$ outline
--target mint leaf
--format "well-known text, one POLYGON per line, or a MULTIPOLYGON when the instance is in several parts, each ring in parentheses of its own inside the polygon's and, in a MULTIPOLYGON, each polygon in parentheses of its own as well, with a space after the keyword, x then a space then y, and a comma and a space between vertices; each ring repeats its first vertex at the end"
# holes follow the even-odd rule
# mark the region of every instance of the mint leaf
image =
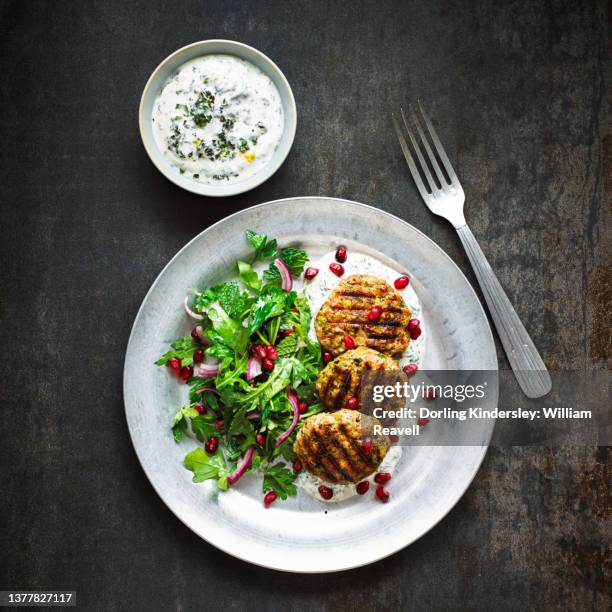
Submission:
POLYGON ((279 357, 286 357, 292 355, 296 352, 298 343, 298 338, 297 334, 291 334, 279 342, 276 347, 279 357))
POLYGON ((215 480, 220 490, 227 490, 228 486, 227 477, 229 473, 222 453, 218 451, 212 455, 208 455, 202 448, 197 448, 186 455, 184 459, 184 466, 194 474, 192 481, 196 483, 211 479, 215 480))
MULTIPOLYGON (((305 264, 309 258, 305 251, 291 247, 285 247, 279 250, 279 257, 288 267, 292 276, 297 277, 303 272, 305 264)), ((264 278, 268 281, 273 283, 280 282, 280 272, 274 263, 271 263, 269 267, 264 273, 264 278)))
POLYGON ((237 261, 239 276, 242 283, 249 289, 258 294, 261 289, 261 280, 250 264, 241 261, 237 261))
POLYGON ((222 284, 218 289, 218 299, 221 306, 228 314, 231 318, 239 319, 248 307, 250 300, 249 295, 245 292, 241 293, 238 283, 233 281, 222 284))
POLYGON ((258 234, 252 230, 246 230, 246 238, 248 242, 256 251, 255 260, 258 261, 262 261, 267 258, 274 257, 277 251, 277 241, 274 239, 269 241, 266 236, 262 234, 258 234))
POLYGON ((298 493, 294 482, 298 475, 289 470, 281 463, 277 463, 276 465, 270 466, 264 470, 262 489, 264 493, 271 490, 275 491, 282 500, 286 500, 288 496, 294 496, 298 493))

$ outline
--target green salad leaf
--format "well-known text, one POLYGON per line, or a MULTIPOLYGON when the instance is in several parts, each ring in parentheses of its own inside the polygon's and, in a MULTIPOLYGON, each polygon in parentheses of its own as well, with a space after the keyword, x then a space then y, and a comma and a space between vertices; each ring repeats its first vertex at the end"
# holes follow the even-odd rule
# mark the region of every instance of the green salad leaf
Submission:
POLYGON ((207 454, 203 449, 199 447, 187 454, 184 460, 184 466, 189 470, 193 472, 193 482, 196 483, 211 479, 215 480, 219 489, 223 490, 227 490, 228 486, 227 478, 229 474, 223 454, 219 450, 211 455, 207 454))
POLYGON ((199 344, 190 336, 186 336, 171 343, 172 350, 168 351, 159 359, 155 363, 155 365, 165 365, 171 357, 175 357, 181 359, 181 365, 186 366, 193 365, 193 354, 197 348, 200 348, 199 344))
MULTIPOLYGON (((296 277, 302 274, 305 265, 309 258, 305 251, 291 247, 286 247, 279 250, 279 258, 288 266, 292 276, 296 277)), ((279 270, 273 262, 272 262, 269 267, 264 273, 264 279, 271 283, 276 283, 280 284, 281 279, 279 270)))
POLYGON ((261 280, 250 264, 238 260, 237 265, 240 279, 244 286, 258 294, 261 289, 261 280))
POLYGON ((246 236, 247 242, 256 250, 255 261, 262 261, 268 258, 275 257, 277 252, 277 243, 276 239, 270 240, 263 234, 258 234, 252 230, 246 230, 246 236))
POLYGON ((268 467, 264 470, 262 488, 263 493, 271 490, 277 493, 278 497, 285 501, 288 496, 295 496, 297 493, 297 489, 294 483, 297 477, 295 473, 286 468, 282 462, 268 467))

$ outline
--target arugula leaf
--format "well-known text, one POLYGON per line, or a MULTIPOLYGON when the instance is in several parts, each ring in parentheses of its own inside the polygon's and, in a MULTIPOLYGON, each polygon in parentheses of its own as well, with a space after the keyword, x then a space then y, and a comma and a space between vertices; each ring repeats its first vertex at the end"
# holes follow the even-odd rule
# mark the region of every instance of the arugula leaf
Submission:
POLYGON ((298 343, 298 336, 295 334, 291 334, 279 342, 276 347, 279 357, 284 357, 292 355, 296 352, 298 343))
POLYGON ((187 422, 186 417, 191 418, 198 416, 198 412, 192 407, 183 407, 174 415, 171 426, 175 442, 180 442, 184 437, 187 427, 187 422))
POLYGON ((286 500, 288 496, 294 496, 298 493, 294 482, 298 475, 288 469, 280 462, 272 466, 267 467, 264 472, 262 487, 264 493, 271 490, 275 491, 282 500, 286 500))
MULTIPOLYGON (((279 257, 288 267, 293 277, 297 277, 303 272, 305 264, 308 260, 308 256, 305 251, 291 247, 285 247, 279 250, 279 257)), ((280 273, 277 267, 272 262, 269 267, 263 274, 266 280, 273 283, 280 282, 280 273)))
POLYGON ((155 365, 165 365, 171 357, 175 357, 180 358, 182 366, 193 365, 193 354, 200 345, 190 336, 186 336, 175 341, 170 344, 173 350, 167 352, 159 359, 155 363, 155 365))
MULTIPOLYGON (((232 349, 239 354, 244 353, 248 340, 248 331, 242 324, 237 322, 229 317, 223 308, 219 307, 210 307, 208 311, 208 316, 212 323, 214 330, 223 344, 232 349)), ((208 334, 212 341, 214 335, 208 334)))
POLYGON ((216 434, 216 429, 214 423, 214 417, 199 415, 191 419, 191 429, 201 443, 216 434))
POLYGON ((261 280, 250 264, 241 261, 237 261, 239 276, 242 283, 249 289, 257 293, 259 293, 261 289, 261 280))
POLYGON ((184 466, 194 474, 192 481, 196 483, 211 479, 215 480, 219 489, 223 490, 227 490, 228 486, 227 478, 229 473, 222 453, 219 451, 209 456, 203 449, 199 447, 186 455, 184 459, 184 466))
POLYGON ((255 261, 262 261, 267 258, 274 257, 277 252, 277 243, 276 239, 268 240, 266 236, 262 234, 258 234, 252 230, 246 230, 246 238, 248 243, 256 250, 255 261))

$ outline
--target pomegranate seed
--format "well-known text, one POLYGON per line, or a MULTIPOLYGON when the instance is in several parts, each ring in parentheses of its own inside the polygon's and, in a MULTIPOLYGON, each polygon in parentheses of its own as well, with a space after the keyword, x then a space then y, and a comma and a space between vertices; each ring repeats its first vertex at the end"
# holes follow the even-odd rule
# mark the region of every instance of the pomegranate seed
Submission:
POLYGON ((181 366, 181 361, 179 358, 175 357, 171 357, 167 362, 167 366, 176 371, 180 370, 181 366))
POLYGON ((410 319, 408 325, 408 330, 410 331, 416 329, 420 327, 420 321, 417 319, 410 319))
POLYGON ((252 355, 260 360, 263 360, 266 356, 266 347, 260 344, 256 344, 251 347, 251 353, 252 355))
POLYGON ((368 437, 363 440, 362 445, 362 449, 365 454, 371 454, 373 448, 371 439, 368 437))
POLYGON ((267 345, 265 348, 266 353, 266 357, 271 360, 274 361, 278 358, 278 353, 275 347, 271 345, 267 345))
POLYGON ((347 250, 345 246, 344 245, 340 245, 337 249, 335 255, 336 260, 340 263, 344 263, 346 261, 347 257, 347 250))
POLYGON ((325 363, 329 363, 332 359, 332 354, 329 352, 325 351, 324 353, 323 351, 323 360, 325 363))
POLYGON ((359 495, 363 495, 369 490, 370 482, 366 480, 361 482, 356 485, 356 490, 359 495))
POLYGON ((421 328, 419 327, 416 328, 409 331, 409 334, 412 340, 414 340, 418 339, 422 332, 421 328))
POLYGON ((326 500, 328 500, 332 498, 333 494, 333 490, 326 486, 322 485, 318 487, 318 491, 322 498, 326 500))
POLYGON ((379 319, 382 313, 382 308, 378 306, 373 306, 368 314, 368 319, 371 321, 375 321, 379 319))
POLYGON ((218 440, 217 438, 213 436, 207 440, 204 446, 205 450, 208 454, 214 454, 216 451, 218 447, 218 440))
POLYGON ((193 359, 194 363, 198 364, 202 362, 204 358, 204 352, 202 349, 198 349, 194 352, 193 359))
POLYGON ((308 406, 307 402, 303 401, 299 402, 298 406, 300 414, 302 414, 306 412, 308 408, 308 406))
POLYGON ((293 464, 293 468, 295 472, 299 472, 303 469, 303 465, 301 460, 300 459, 296 459, 293 464))
POLYGON ((389 494, 384 488, 381 484, 376 489, 376 495, 381 502, 386 503, 388 502, 389 498, 389 494))
POLYGON ((436 395, 435 394, 435 389, 431 387, 427 387, 425 390, 423 397, 427 400, 431 400, 435 399, 436 395))
POLYGON ((409 377, 413 376, 416 372, 418 370, 418 366, 415 364, 409 364, 403 367, 403 369, 404 373, 409 377))
POLYGON ((266 440, 266 436, 262 433, 257 433, 256 436, 256 441, 258 445, 263 446, 265 445, 266 440))
POLYGON ((192 329, 191 334, 190 334, 192 338, 198 342, 202 341, 201 340, 200 334, 202 330, 201 326, 197 326, 192 329))
POLYGON ((283 333, 285 338, 295 333, 295 329, 293 328, 289 328, 285 330, 284 331, 283 333))
POLYGON ((274 361, 273 361, 267 357, 262 360, 262 366, 264 370, 271 371, 274 369, 274 361))
POLYGON ((346 349, 349 350, 354 349, 356 346, 355 340, 349 335, 345 335, 344 338, 344 344, 346 349))
POLYGON ((410 280, 408 276, 404 275, 399 277, 394 281, 394 287, 399 290, 405 289, 408 285, 410 280))
POLYGON ((330 271, 339 277, 343 275, 344 273, 344 268, 341 264, 337 263, 331 263, 329 266, 330 271))
POLYGON ((310 280, 311 280, 316 277, 319 272, 319 269, 313 267, 309 267, 305 269, 304 275, 305 279, 310 280))
POLYGON ((216 420, 214 425, 217 430, 219 430, 223 429, 224 425, 224 423, 223 419, 219 419, 217 420, 216 420))
POLYGON ((267 507, 271 505, 277 498, 277 494, 273 491, 269 491, 264 497, 264 506, 267 507))
POLYGON ((425 426, 430 422, 430 419, 426 418, 419 418, 417 421, 417 425, 420 426, 424 427, 425 426))
POLYGON ((207 411, 207 407, 201 404, 196 404, 194 407, 195 410, 200 414, 205 414, 207 411))
POLYGON ((384 484, 388 482, 392 477, 391 473, 387 472, 380 472, 375 475, 374 480, 377 484, 384 484))
POLYGON ((357 408, 359 404, 358 399, 358 398, 355 397, 351 397, 347 400, 346 404, 346 408, 352 410, 358 409, 357 408))
POLYGON ((184 366, 180 368, 179 374, 178 376, 180 380, 185 381, 192 377, 193 375, 193 368, 190 366, 184 366))

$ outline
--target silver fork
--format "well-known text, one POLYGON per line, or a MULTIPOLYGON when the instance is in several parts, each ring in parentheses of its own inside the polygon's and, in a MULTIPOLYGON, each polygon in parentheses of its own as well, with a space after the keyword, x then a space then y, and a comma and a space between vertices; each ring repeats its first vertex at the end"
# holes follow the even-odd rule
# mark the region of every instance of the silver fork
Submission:
POLYGON ((402 109, 400 109, 402 121, 417 158, 422 177, 405 138, 397 117, 392 115, 395 128, 400 144, 415 183, 425 203, 432 212, 448 220, 455 227, 471 263, 484 295, 499 336, 517 380, 525 395, 531 398, 544 397, 551 389, 552 385, 550 376, 542 359, 467 224, 463 212, 465 194, 432 124, 419 101, 421 119, 412 111, 412 121, 416 130, 417 138, 402 109), (442 171, 422 128, 424 123, 447 176, 442 171), (425 153, 438 181, 433 177, 425 158, 425 153))

